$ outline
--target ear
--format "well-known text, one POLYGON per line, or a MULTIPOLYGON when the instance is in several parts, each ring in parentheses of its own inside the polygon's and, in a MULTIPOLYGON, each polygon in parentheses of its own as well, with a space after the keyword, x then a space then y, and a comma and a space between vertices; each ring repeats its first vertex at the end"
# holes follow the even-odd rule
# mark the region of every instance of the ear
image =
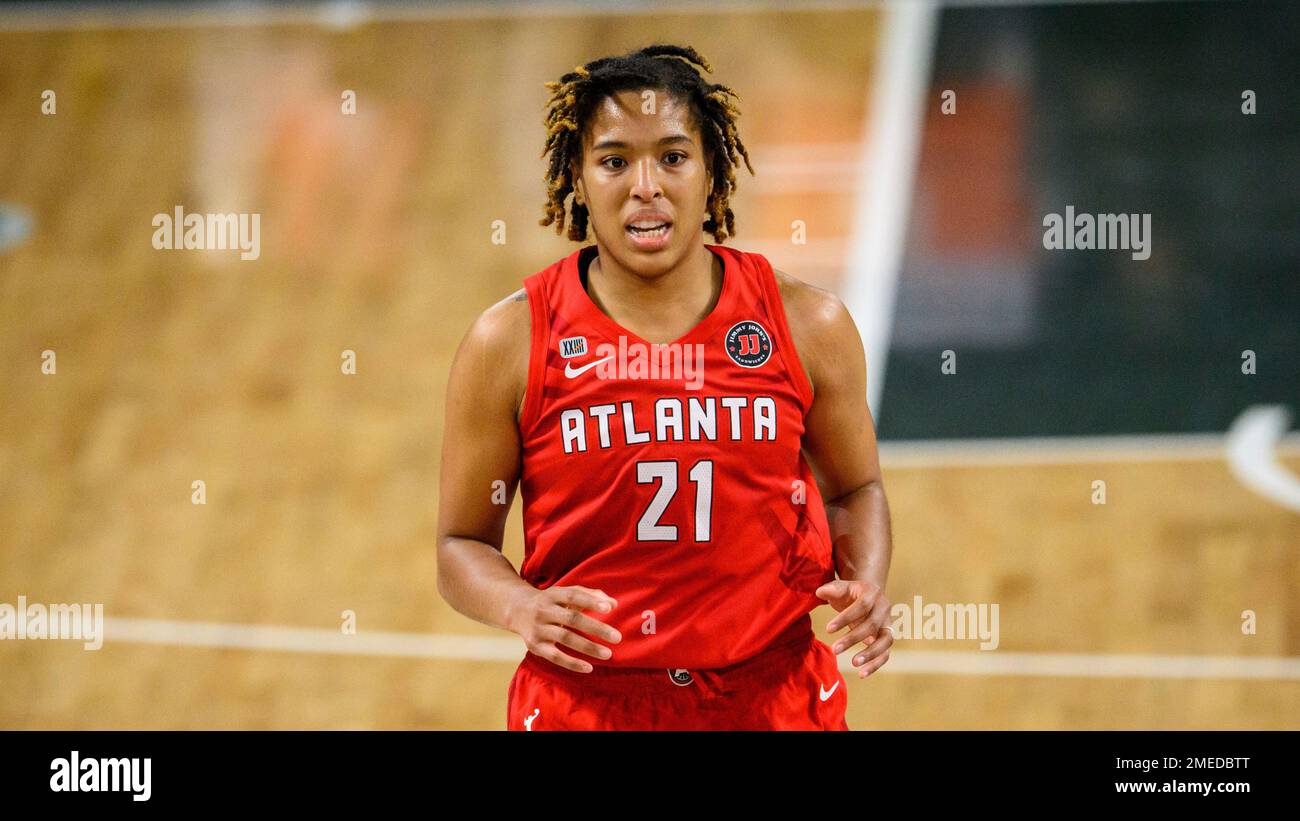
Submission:
POLYGON ((581 164, 575 161, 570 161, 570 176, 573 181, 574 191, 574 203, 580 205, 584 205, 586 200, 584 187, 581 176, 581 164))
POLYGON ((572 177, 574 181, 574 202, 578 205, 585 205, 586 198, 584 185, 578 168, 576 166, 572 168, 572 177))

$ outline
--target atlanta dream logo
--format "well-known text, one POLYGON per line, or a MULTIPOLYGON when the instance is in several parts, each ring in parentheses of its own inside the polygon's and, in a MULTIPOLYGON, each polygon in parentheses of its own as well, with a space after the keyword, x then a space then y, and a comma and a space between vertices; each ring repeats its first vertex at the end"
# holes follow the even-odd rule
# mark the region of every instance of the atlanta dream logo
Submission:
POLYGON ((765 363, 770 357, 772 349, 770 337, 762 326, 754 321, 747 320, 739 322, 730 328, 726 336, 725 345, 729 357, 738 364, 747 368, 756 368, 765 363))

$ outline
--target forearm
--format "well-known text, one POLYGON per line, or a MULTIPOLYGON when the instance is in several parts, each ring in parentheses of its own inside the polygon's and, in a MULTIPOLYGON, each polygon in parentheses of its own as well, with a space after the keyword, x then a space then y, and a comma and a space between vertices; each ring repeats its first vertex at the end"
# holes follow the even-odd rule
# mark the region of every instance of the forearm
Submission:
POLYGON ((440 541, 438 551, 438 573, 437 584, 440 595, 458 612, 481 623, 513 631, 511 615, 516 604, 526 597, 536 592, 535 588, 522 579, 510 561, 496 548, 488 543, 470 538, 447 536, 440 541))
POLYGON ((889 510, 883 487, 879 482, 872 482, 825 504, 838 578, 848 580, 868 580, 885 590, 892 554, 892 540, 889 510))

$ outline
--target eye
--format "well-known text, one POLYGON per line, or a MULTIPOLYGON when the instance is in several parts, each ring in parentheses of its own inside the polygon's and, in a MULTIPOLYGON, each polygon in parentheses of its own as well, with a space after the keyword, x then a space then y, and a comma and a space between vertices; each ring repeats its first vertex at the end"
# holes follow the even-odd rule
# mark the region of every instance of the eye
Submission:
POLYGON ((678 157, 681 159, 677 162, 670 162, 669 165, 679 165, 686 160, 686 155, 682 152, 676 150, 665 155, 665 161, 672 157, 678 157))
POLYGON ((621 165, 617 166, 611 166, 608 164, 612 161, 616 161, 620 163, 624 162, 622 158, 617 156, 610 156, 601 161, 601 164, 606 167, 615 170, 622 167, 621 165))

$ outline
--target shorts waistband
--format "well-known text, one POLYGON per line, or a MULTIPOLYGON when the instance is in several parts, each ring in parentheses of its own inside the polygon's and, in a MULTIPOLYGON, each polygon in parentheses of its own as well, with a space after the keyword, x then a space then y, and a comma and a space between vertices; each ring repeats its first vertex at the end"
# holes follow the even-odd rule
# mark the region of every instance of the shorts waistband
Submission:
POLYGON ((681 668, 595 666, 590 673, 581 673, 563 668, 530 652, 525 655, 522 667, 567 689, 580 692, 621 693, 635 692, 668 695, 681 691, 705 695, 718 695, 730 692, 748 683, 777 678, 789 671, 782 661, 801 657, 812 646, 815 636, 809 623, 807 630, 781 637, 768 647, 747 659, 723 667, 687 669, 681 668))

